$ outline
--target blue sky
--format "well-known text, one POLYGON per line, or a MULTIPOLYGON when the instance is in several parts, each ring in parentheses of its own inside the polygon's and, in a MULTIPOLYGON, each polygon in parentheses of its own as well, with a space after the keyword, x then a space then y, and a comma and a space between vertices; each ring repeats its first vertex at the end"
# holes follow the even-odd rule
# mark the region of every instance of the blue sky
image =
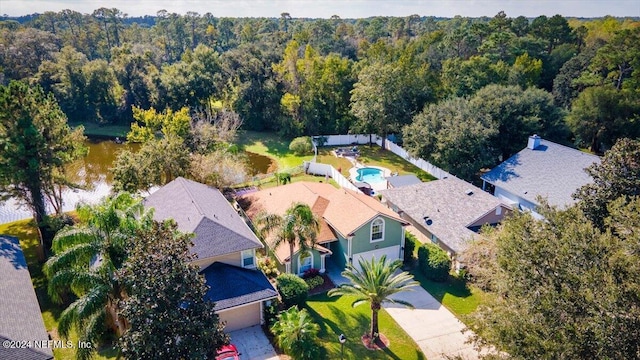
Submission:
POLYGON ((336 14, 342 18, 357 18, 375 16, 403 16, 412 15, 450 17, 457 15, 473 17, 484 16, 492 16, 502 10, 510 17, 524 16, 531 17, 560 14, 564 16, 586 17, 617 16, 640 16, 640 0, 330 0, 326 1, 316 0, 113 0, 109 1, 87 0, 0 0, 0 13, 15 16, 47 11, 59 11, 65 9, 70 9, 83 13, 90 13, 99 7, 117 8, 130 16, 153 15, 161 9, 182 14, 193 11, 203 14, 209 12, 218 17, 279 17, 281 13, 288 12, 293 17, 327 18, 336 14))

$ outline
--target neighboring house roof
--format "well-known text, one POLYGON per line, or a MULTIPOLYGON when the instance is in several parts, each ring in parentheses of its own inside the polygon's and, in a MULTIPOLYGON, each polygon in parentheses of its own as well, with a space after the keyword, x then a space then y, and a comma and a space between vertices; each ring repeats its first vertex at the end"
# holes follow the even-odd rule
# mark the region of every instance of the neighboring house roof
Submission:
POLYGON ((325 183, 298 182, 282 186, 263 190, 242 196, 242 200, 249 203, 246 210, 247 215, 253 219, 261 212, 283 215, 294 202, 301 202, 309 205, 315 213, 319 216, 335 231, 346 237, 377 216, 382 215, 405 224, 406 222, 374 198, 345 188, 339 189, 325 183), (322 204, 316 204, 317 200, 322 204))
POLYGON ((256 270, 241 268, 219 262, 215 262, 202 271, 207 283, 210 287, 205 297, 215 302, 215 310, 217 311, 255 302, 273 299, 279 295, 265 276, 260 270, 256 270))
POLYGON ((159 189, 144 200, 144 206, 154 208, 154 219, 160 221, 172 218, 177 222, 178 230, 195 233, 191 252, 196 254, 201 259, 233 253, 262 247, 261 243, 242 218, 221 193, 216 189, 200 183, 179 177, 159 189))
POLYGON ((383 190, 379 192, 385 199, 394 205, 417 223, 421 225, 456 253, 459 253, 465 249, 469 240, 478 235, 468 227, 500 206, 511 209, 498 199, 465 181, 455 178, 446 178, 438 180, 392 189, 383 190), (430 226, 425 223, 427 216, 431 221, 430 226))
POLYGON ((388 182, 393 188, 397 188, 410 185, 417 184, 421 183, 422 181, 416 176, 412 174, 407 174, 409 175, 404 175, 385 177, 385 178, 388 182))
MULTIPOLYGON (((28 269, 25 258, 17 238, 0 234, 0 340, 21 341, 29 341, 32 345, 34 341, 45 341, 49 340, 42 317, 41 312, 28 269)), ((47 348, 41 349, 12 349, 1 346, 0 351, 0 359, 24 359, 31 360, 52 359, 53 355, 51 350, 47 348)))
POLYGON ((550 205, 563 207, 575 203, 572 194, 580 187, 593 181, 584 169, 593 164, 601 162, 600 157, 545 140, 540 139, 540 144, 534 150, 527 147, 484 175, 482 179, 534 204, 538 204, 537 196, 546 197, 550 205))

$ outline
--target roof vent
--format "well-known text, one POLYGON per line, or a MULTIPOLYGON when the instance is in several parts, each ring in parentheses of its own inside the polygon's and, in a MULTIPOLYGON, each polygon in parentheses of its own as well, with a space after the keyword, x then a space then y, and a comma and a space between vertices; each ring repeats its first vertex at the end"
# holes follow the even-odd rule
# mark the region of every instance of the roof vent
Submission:
POLYGON ((472 195, 473 195, 473 190, 469 189, 467 189, 466 191, 465 189, 465 194, 469 196, 472 195))
POLYGON ((527 148, 533 150, 534 150, 540 146, 540 143, 541 139, 538 135, 534 134, 535 135, 529 136, 527 148))
POLYGON ((426 225, 428 225, 428 226, 432 225, 433 221, 429 216, 425 216, 423 219, 426 225))

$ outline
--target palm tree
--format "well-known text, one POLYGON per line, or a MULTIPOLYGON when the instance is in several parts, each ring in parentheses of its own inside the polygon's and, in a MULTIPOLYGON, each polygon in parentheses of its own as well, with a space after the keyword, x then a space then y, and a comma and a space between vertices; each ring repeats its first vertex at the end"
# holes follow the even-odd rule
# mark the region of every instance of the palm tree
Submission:
POLYGON ((397 303, 413 309, 413 305, 405 301, 391 298, 391 295, 408 290, 412 287, 420 284, 413 280, 413 275, 406 272, 395 274, 396 270, 402 265, 402 261, 398 260, 388 264, 384 254, 378 262, 374 257, 369 261, 359 259, 360 271, 349 264, 344 272, 343 270, 342 275, 350 280, 351 284, 342 284, 338 288, 332 289, 328 292, 328 296, 351 295, 357 297, 351 306, 355 307, 366 302, 370 303, 372 314, 370 332, 370 337, 372 341, 376 341, 379 335, 378 322, 378 312, 381 308, 382 304, 386 302, 397 303))
POLYGON ((301 254, 306 253, 315 246, 316 241, 320 226, 319 220, 313 213, 311 209, 307 204, 299 203, 294 203, 286 211, 284 216, 273 214, 265 214, 258 216, 256 223, 258 226, 258 232, 264 240, 269 235, 273 235, 273 242, 270 244, 274 249, 285 243, 289 245, 290 252, 289 263, 292 264, 295 246, 297 245, 301 254))
MULTIPOLYGON (((151 224, 152 213, 145 210, 140 200, 136 199, 127 193, 122 193, 95 205, 82 205, 77 208, 79 223, 73 226, 65 227, 56 234, 52 246, 54 254, 45 264, 43 269, 48 278, 48 292, 53 301, 63 303, 61 294, 70 290, 78 298, 61 313, 59 321, 58 331, 63 338, 68 338, 71 328, 74 324, 79 332, 79 340, 93 342, 99 339, 108 321, 118 331, 122 330, 116 315, 117 303, 121 296, 121 284, 114 275, 116 270, 121 267, 126 257, 126 248, 128 240, 132 238, 137 230, 151 224)), ((88 359, 94 349, 84 349, 80 346, 77 353, 79 359, 88 359)))
POLYGON ((275 337, 276 341, 279 346, 295 359, 313 359, 318 358, 318 347, 316 341, 318 333, 320 328, 312 319, 306 309, 299 310, 294 306, 278 315, 278 321, 270 328, 275 337))

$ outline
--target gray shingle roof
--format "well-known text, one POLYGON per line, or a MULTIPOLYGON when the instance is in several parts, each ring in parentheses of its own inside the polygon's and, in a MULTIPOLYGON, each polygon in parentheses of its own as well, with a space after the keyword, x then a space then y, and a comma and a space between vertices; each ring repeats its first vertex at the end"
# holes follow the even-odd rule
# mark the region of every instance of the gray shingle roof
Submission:
POLYGON ((412 174, 407 174, 409 175, 390 176, 385 178, 393 188, 395 188, 416 184, 418 184, 422 182, 418 177, 412 174))
POLYGON ((245 222, 221 193, 216 189, 200 183, 179 177, 156 191, 144 200, 145 207, 155 208, 154 219, 160 221, 172 218, 177 222, 180 231, 196 233, 191 251, 201 259, 247 250, 264 247, 245 222))
POLYGON ((246 269, 226 264, 220 262, 216 262, 206 268, 202 272, 209 287, 206 297, 210 300, 215 302, 215 310, 217 311, 249 303, 271 299, 277 297, 278 293, 260 270, 256 270, 246 269))
MULTIPOLYGON (((6 339, 16 341, 45 341, 49 339, 42 319, 41 312, 24 256, 17 238, 0 234, 0 340, 6 339)), ((50 349, 7 349, 0 346, 0 359, 52 359, 53 355, 50 349)))
POLYGON ((536 199, 539 195, 548 199, 550 205, 562 207, 575 203, 572 194, 580 187, 592 181, 592 178, 583 170, 594 163, 599 163, 601 158, 574 149, 545 140, 541 140, 540 145, 534 150, 526 148, 508 159, 481 177, 482 179, 530 202, 538 204, 536 199))
POLYGON ((500 206, 510 208, 496 198, 469 183, 456 178, 447 178, 398 188, 379 191, 383 197, 396 206, 415 222, 421 225, 456 253, 463 251, 471 238, 477 236, 468 227, 485 215, 500 206), (432 221, 431 225, 426 225, 423 217, 428 217, 432 221), (471 190, 471 195, 466 193, 471 190))

